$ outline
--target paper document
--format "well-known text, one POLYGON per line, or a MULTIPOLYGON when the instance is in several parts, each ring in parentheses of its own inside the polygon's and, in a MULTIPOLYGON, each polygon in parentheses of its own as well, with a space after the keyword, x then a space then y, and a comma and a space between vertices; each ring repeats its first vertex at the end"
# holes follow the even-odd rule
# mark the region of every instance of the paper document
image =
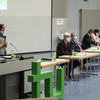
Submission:
POLYGON ((4 58, 11 59, 11 56, 3 56, 4 58))

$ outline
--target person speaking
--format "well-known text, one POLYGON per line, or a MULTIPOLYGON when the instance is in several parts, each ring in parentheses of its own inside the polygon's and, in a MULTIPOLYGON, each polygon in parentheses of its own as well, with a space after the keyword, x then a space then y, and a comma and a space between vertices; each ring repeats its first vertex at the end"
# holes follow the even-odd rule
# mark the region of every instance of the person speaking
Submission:
POLYGON ((4 36, 5 26, 4 24, 0 24, 0 56, 5 56, 6 55, 6 51, 7 45, 6 36, 4 36))

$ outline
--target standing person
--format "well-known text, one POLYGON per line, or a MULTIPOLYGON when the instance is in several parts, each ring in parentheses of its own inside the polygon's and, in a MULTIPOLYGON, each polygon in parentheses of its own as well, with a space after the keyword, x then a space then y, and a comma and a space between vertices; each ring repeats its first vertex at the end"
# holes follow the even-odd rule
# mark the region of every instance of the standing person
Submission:
POLYGON ((87 34, 83 37, 82 44, 82 49, 84 50, 89 48, 96 43, 98 44, 100 42, 96 41, 93 41, 91 37, 92 35, 93 33, 94 35, 94 30, 92 29, 90 29, 87 34))
MULTIPOLYGON (((71 37, 70 39, 70 34, 66 32, 64 35, 64 36, 63 40, 58 43, 56 51, 57 57, 58 59, 59 56, 66 55, 72 55, 72 51, 70 47, 70 41, 71 37)), ((76 60, 73 60, 73 69, 79 66, 80 64, 80 62, 76 60)), ((69 64, 69 78, 71 78, 71 74, 70 76, 71 70, 71 61, 69 64)))
POLYGON ((5 56, 6 54, 6 49, 7 45, 6 36, 4 36, 5 26, 4 24, 0 24, 0 56, 5 56))

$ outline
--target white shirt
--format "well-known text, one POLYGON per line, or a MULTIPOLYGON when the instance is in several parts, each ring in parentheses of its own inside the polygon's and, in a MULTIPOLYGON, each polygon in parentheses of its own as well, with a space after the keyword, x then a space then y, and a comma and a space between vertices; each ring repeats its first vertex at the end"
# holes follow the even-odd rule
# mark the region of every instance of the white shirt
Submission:
POLYGON ((96 41, 97 38, 96 37, 93 33, 91 36, 92 40, 92 41, 96 41))

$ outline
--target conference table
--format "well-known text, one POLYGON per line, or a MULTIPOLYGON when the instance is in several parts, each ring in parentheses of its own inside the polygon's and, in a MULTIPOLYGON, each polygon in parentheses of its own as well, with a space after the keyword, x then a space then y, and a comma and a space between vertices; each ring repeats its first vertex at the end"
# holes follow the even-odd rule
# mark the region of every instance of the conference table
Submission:
MULTIPOLYGON (((68 55, 59 56, 60 59, 70 59, 71 61, 71 70, 73 70, 73 60, 81 60, 79 61, 86 59, 98 56, 100 55, 100 53, 91 53, 82 52, 78 53, 78 56, 68 55)), ((71 79, 73 80, 73 75, 71 75, 71 79)), ((73 74, 73 73, 72 72, 72 74, 73 74)))
MULTIPOLYGON (((85 50, 84 51, 84 52, 91 53, 100 53, 100 50, 97 50, 97 46, 93 46, 85 50)), ((83 64, 81 65, 81 69, 83 69, 83 64)), ((81 63, 83 63, 83 61, 81 59, 81 63)))
MULTIPOLYGON (((84 52, 93 53, 100 53, 100 49, 98 51, 97 46, 93 46, 85 50, 84 51, 84 52)), ((95 62, 95 60, 98 60, 98 64, 99 66, 99 61, 100 57, 98 57, 91 60, 95 62)), ((94 62, 94 71, 96 71, 95 64, 94 62)), ((100 48, 100 46, 98 47, 100 48)))
MULTIPOLYGON (((93 46, 85 50, 84 51, 84 52, 91 53, 100 53, 100 50, 97 50, 97 46, 93 46)), ((81 67, 79 68, 83 69, 83 60, 81 60, 81 67)))
POLYGON ((93 53, 100 53, 100 50, 97 50, 97 46, 94 46, 89 48, 85 50, 84 51, 84 52, 93 53))
POLYGON ((71 61, 68 59, 57 59, 54 61, 55 60, 49 61, 42 61, 38 60, 41 62, 41 68, 50 67, 48 66, 53 66, 54 68, 54 75, 55 77, 56 69, 56 65, 64 64, 65 62, 64 70, 65 68, 65 80, 66 78, 66 63, 69 63, 71 61))
POLYGON ((49 67, 50 66, 54 66, 60 64, 66 63, 70 61, 69 59, 57 59, 54 61, 55 60, 51 61, 42 61, 38 60, 41 62, 41 68, 49 67))

